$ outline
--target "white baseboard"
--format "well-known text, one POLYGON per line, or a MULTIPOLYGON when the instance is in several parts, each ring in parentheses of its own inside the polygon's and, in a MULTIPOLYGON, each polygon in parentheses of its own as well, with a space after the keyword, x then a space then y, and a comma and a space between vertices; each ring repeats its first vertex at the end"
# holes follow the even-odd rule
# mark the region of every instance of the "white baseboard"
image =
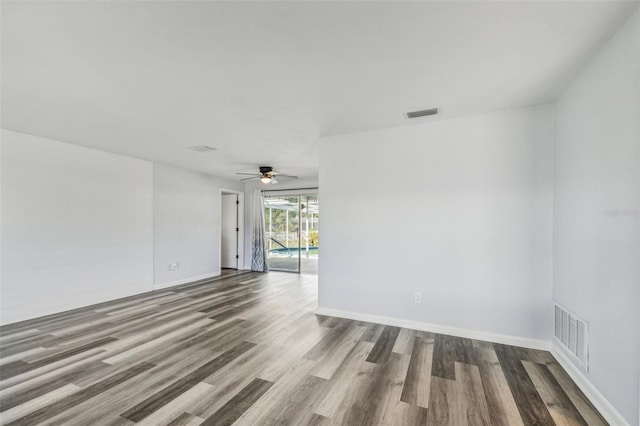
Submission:
POLYGON ((589 380, 581 369, 575 364, 571 360, 564 352, 564 350, 555 343, 551 344, 551 353, 557 361, 560 366, 564 369, 574 382, 602 415, 611 425, 629 426, 628 422, 598 390, 589 380))
POLYGON ((191 277, 166 283, 154 284, 153 290, 157 290, 193 282, 206 279, 211 278, 217 277, 221 275, 221 271, 218 272, 191 277))
POLYGON ((318 307, 315 312, 316 314, 369 322, 437 333, 485 341, 546 351, 550 350, 551 345, 549 341, 500 334, 439 325, 410 320, 338 310, 318 307))

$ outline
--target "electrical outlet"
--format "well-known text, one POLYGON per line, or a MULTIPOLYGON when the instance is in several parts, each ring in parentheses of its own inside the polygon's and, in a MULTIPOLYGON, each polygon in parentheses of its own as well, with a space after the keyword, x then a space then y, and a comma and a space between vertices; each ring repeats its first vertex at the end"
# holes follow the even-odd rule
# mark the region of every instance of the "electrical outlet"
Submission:
POLYGON ((174 271, 174 270, 178 270, 180 267, 179 263, 177 262, 173 262, 169 264, 169 270, 174 271))
POLYGON ((414 302, 419 304, 420 302, 421 304, 422 300, 421 292, 415 292, 414 297, 414 302))

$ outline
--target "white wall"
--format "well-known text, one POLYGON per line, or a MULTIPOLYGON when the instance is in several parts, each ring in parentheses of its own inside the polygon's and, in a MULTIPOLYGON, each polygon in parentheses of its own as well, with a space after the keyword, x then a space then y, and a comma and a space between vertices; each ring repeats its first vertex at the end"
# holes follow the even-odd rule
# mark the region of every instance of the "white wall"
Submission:
POLYGON ((160 288, 197 279, 213 276, 220 273, 220 205, 221 189, 243 190, 244 184, 208 175, 155 163, 154 171, 155 271, 155 287, 160 288), (179 262, 179 270, 170 270, 168 265, 173 262, 179 262))
POLYGON ((634 15, 603 49, 574 80, 557 102, 555 120, 554 261, 554 299, 588 320, 590 332, 590 368, 587 378, 631 424, 639 424, 640 302, 640 56, 640 11, 634 15))
POLYGON ((1 232, 1 320, 4 324, 84 306, 218 274, 220 270, 220 198, 222 189, 242 191, 244 184, 220 178, 48 139, 32 136, 2 129, 1 137, 1 232), (179 262, 180 268, 174 271, 168 269, 169 262, 179 262))
POLYGON ((552 168, 551 107, 542 106, 326 138, 320 142, 320 165, 322 254, 319 266, 319 307, 389 317, 534 339, 549 339, 551 327, 551 274, 552 168), (414 291, 422 292, 422 304, 414 303, 414 291))
POLYGON ((7 323, 151 290, 153 281, 153 258, 152 163, 144 161, 2 129, 2 209, 1 224, 2 232, 1 321, 7 323))

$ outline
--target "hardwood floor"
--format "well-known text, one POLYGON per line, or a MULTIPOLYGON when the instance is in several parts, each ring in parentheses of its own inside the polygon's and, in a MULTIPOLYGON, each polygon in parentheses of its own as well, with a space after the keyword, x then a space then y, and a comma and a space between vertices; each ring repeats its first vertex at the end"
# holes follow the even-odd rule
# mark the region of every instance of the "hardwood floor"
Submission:
POLYGON ((600 425, 607 424, 549 353, 473 340, 363 322, 313 315, 317 296, 317 277, 282 273, 257 274, 232 272, 214 280, 176 287, 1 327, 0 403, 2 424, 18 425, 232 425, 343 425, 600 425))

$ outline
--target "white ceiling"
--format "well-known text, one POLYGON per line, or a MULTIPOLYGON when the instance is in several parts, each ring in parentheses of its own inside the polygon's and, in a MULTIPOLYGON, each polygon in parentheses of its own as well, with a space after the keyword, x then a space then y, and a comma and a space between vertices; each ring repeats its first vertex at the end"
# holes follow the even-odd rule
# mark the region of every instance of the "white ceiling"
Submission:
POLYGON ((253 170, 257 165, 271 165, 281 172, 309 177, 317 174, 317 137, 407 124, 403 112, 440 106, 443 118, 552 101, 582 65, 637 6, 636 2, 245 2, 2 2, 2 124, 4 128, 238 179, 233 172, 253 170), (200 154, 186 148, 201 143, 219 148, 215 152, 200 154))

